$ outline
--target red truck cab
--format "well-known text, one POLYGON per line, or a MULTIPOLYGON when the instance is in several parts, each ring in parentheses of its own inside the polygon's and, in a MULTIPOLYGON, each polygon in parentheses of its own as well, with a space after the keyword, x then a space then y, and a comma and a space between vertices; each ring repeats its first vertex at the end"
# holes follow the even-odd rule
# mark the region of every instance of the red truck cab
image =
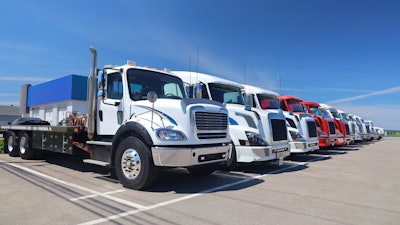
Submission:
POLYGON ((327 148, 335 145, 336 139, 336 128, 334 120, 323 114, 323 113, 320 109, 321 106, 316 102, 306 101, 302 101, 301 104, 306 112, 311 114, 316 122, 317 124, 318 134, 319 146, 322 150, 322 148, 327 148))

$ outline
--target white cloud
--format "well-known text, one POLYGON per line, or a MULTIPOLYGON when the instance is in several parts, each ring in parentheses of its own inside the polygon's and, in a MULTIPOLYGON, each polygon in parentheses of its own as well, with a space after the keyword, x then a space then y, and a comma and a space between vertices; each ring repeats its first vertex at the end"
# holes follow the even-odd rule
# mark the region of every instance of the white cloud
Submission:
POLYGON ((334 104, 350 102, 366 98, 370 97, 375 96, 383 95, 398 92, 400 92, 400 86, 396 87, 383 90, 371 92, 371 93, 356 96, 340 99, 326 102, 329 104, 334 104))
POLYGON ((12 43, 5 41, 1 41, 0 44, 0 48, 4 48, 14 50, 18 50, 34 52, 44 52, 48 51, 48 49, 40 47, 33 46, 22 44, 16 43, 12 43))
POLYGON ((19 94, 11 93, 0 93, 0 97, 19 97, 19 94))

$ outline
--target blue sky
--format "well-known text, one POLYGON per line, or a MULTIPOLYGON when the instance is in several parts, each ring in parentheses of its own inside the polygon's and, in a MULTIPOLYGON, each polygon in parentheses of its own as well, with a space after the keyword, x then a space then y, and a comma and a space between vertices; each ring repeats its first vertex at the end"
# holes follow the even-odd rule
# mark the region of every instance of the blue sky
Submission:
POLYGON ((375 125, 390 129, 400 129, 400 2, 383 0, 250 0, 246 1, 210 0, 193 1, 177 0, 164 0, 68 1, 37 1, 3 0, 0 4, 2 11, 0 17, 0 105, 18 105, 20 85, 28 83, 33 85, 71 74, 88 75, 92 59, 88 47, 93 44, 99 53, 99 67, 108 64, 124 64, 127 59, 135 60, 139 65, 176 70, 191 70, 212 74, 238 82, 255 85, 284 94, 296 95, 304 100, 325 103, 374 121, 375 125))

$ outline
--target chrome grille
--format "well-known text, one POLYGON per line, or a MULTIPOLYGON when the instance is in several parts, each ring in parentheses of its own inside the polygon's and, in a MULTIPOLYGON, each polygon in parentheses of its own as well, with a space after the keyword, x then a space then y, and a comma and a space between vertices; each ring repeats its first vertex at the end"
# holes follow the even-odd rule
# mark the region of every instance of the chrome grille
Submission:
POLYGON ((328 122, 329 128, 329 133, 332 134, 336 134, 336 130, 334 122, 330 121, 328 122))
POLYGON ((315 121, 307 121, 307 125, 308 129, 309 137, 317 137, 317 130, 315 121))
POLYGON ((347 124, 345 124, 345 128, 346 134, 347 135, 351 134, 350 131, 349 125, 347 124))
POLYGON ((198 112, 195 112, 195 122, 197 133, 197 137, 200 139, 206 139, 225 138, 227 137, 228 119, 228 115, 223 113, 198 112))
POLYGON ((287 140, 287 134, 286 125, 286 121, 281 119, 271 119, 271 124, 273 137, 273 141, 278 141, 287 140))

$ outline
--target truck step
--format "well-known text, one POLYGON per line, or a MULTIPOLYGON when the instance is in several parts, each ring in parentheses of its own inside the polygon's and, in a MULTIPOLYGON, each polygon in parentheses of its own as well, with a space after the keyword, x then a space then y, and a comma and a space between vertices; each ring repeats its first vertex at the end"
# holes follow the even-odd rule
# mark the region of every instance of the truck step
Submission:
POLYGON ((96 160, 90 159, 84 159, 83 162, 85 163, 97 165, 106 167, 110 165, 110 163, 96 160))
POLYGON ((97 141, 86 141, 86 144, 93 145, 98 145, 107 146, 111 146, 112 144, 112 142, 97 141))

